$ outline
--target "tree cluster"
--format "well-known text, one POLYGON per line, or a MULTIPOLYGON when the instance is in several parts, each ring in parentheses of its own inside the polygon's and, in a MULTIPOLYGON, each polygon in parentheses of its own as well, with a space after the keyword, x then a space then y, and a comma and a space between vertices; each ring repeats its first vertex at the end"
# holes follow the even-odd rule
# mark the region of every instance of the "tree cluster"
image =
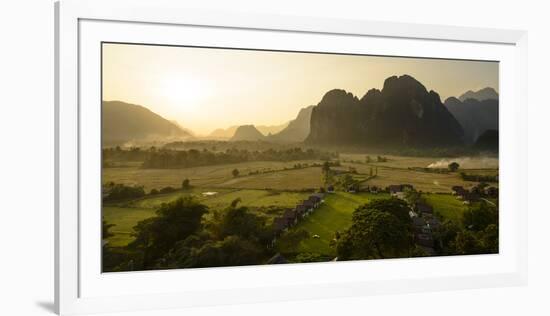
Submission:
POLYGON ((258 264, 263 263, 270 254, 266 246, 272 237, 264 218, 253 213, 246 207, 238 206, 239 200, 235 200, 224 211, 209 211, 207 207, 188 196, 169 203, 162 204, 156 212, 156 216, 139 222, 134 228, 135 240, 126 247, 130 253, 125 259, 110 267, 109 270, 120 271, 128 270, 130 260, 134 269, 142 270, 155 269, 186 268, 211 267, 258 264))
POLYGON ((439 229, 434 232, 434 238, 437 252, 442 255, 454 255, 477 254, 498 253, 499 248, 498 243, 499 239, 498 234, 498 207, 483 201, 471 207, 464 213, 461 228, 458 224, 448 221, 444 222, 439 229))
POLYGON ((193 149, 187 150, 170 150, 166 149, 149 152, 142 166, 144 168, 183 168, 212 165, 236 163, 251 161, 289 161, 302 160, 325 159, 330 158, 331 154, 312 149, 291 148, 282 150, 269 149, 264 151, 254 151, 233 149, 229 149, 224 152, 220 152, 210 151, 206 149, 200 150, 193 149))
POLYGON ((411 222, 408 212, 409 209, 406 203, 398 199, 393 198, 389 199, 376 200, 361 206, 356 209, 353 214, 351 227, 338 236, 336 243, 336 249, 339 260, 351 260, 374 259, 404 257, 408 256, 411 250, 414 245, 411 232, 411 222))
POLYGON ((113 201, 120 200, 137 198, 145 196, 145 192, 143 186, 127 186, 123 184, 116 184, 111 182, 103 186, 103 191, 104 189, 105 194, 103 198, 104 201, 113 201))

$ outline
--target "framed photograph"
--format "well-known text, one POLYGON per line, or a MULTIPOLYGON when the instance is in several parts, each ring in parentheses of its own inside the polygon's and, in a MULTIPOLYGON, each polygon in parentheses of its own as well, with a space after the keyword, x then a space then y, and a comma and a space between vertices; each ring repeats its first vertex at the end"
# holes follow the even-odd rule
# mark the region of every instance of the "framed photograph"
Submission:
POLYGON ((247 15, 228 12, 187 10, 176 1, 132 1, 100 2, 67 0, 56 3, 56 307, 59 315, 366 295, 516 285, 526 283, 526 33, 522 31, 296 17, 247 15))

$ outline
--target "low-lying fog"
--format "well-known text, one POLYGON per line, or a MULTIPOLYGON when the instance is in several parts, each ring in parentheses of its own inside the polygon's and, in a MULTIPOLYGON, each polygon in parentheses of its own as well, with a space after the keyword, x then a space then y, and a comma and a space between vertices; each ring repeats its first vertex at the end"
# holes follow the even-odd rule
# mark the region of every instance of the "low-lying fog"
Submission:
POLYGON ((473 169, 498 168, 499 166, 498 158, 494 157, 489 157, 484 156, 480 157, 466 157, 448 158, 442 159, 432 163, 427 166, 429 168, 447 168, 450 163, 455 162, 459 164, 461 169, 473 169))

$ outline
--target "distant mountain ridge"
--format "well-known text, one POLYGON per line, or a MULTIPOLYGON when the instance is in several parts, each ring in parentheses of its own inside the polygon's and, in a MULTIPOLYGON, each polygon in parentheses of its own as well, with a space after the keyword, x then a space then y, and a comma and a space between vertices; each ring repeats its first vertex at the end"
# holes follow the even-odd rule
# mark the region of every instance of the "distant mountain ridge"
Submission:
MULTIPOLYGON (((225 129, 219 128, 210 133, 207 138, 224 140, 222 139, 229 139, 233 137, 236 131, 239 127, 239 125, 235 125, 225 129)), ((278 133, 283 130, 288 126, 289 122, 278 125, 255 125, 255 128, 265 136, 278 133)))
POLYGON ((255 125, 256 129, 266 136, 273 134, 271 135, 278 133, 283 130, 288 126, 290 122, 287 122, 282 124, 276 125, 255 125))
POLYGON ((470 90, 466 92, 457 98, 462 102, 463 102, 468 99, 474 99, 480 101, 488 100, 489 99, 493 99, 497 100, 499 99, 499 95, 494 88, 488 87, 475 91, 470 90))
POLYGON ((120 101, 102 101, 102 143, 105 145, 121 145, 130 141, 147 141, 162 140, 170 138, 181 139, 191 138, 192 134, 179 126, 155 113, 143 106, 127 103, 120 101))
POLYGON ((361 99, 346 91, 337 89, 327 92, 320 102, 312 109, 310 135, 306 138, 306 143, 318 145, 349 145, 358 146, 371 145, 383 147, 408 146, 451 146, 463 144, 463 132, 462 127, 442 103, 439 96, 436 92, 427 90, 420 82, 408 75, 388 77, 384 82, 382 90, 374 89, 369 90, 361 99))
POLYGON ((252 141, 265 140, 266 136, 265 136, 253 125, 242 125, 237 128, 234 134, 230 140, 233 141, 252 141))
POLYGON ((237 126, 232 126, 228 128, 224 129, 223 128, 219 128, 210 133, 207 137, 207 138, 220 139, 228 139, 232 137, 239 126, 235 125, 237 126))
POLYGON ((498 99, 486 99, 480 100, 470 97, 462 101, 459 98, 451 97, 444 101, 446 107, 460 123, 464 130, 466 143, 473 144, 486 130, 497 130, 498 132, 499 126, 498 122, 499 116, 499 103, 498 99))
POLYGON ((309 134, 310 130, 310 125, 311 113, 314 107, 313 105, 301 109, 298 114, 296 118, 288 123, 287 127, 277 133, 272 135, 268 138, 270 141, 281 142, 303 142, 309 134))

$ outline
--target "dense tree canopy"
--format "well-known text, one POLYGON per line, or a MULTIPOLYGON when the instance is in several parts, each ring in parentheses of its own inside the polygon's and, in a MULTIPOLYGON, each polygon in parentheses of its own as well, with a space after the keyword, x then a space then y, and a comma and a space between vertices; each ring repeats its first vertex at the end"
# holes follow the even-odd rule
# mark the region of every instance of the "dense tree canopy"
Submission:
POLYGON ((498 224, 498 212, 496 206, 490 204, 484 201, 483 201, 476 207, 472 207, 467 210, 464 214, 463 221, 464 227, 465 227, 471 230, 478 231, 484 230, 489 224, 498 224))
POLYGON ((329 159, 331 154, 317 150, 311 149, 303 150, 302 148, 279 149, 270 149, 262 151, 254 151, 233 149, 229 149, 224 152, 216 152, 205 149, 201 150, 192 149, 188 150, 174 150, 166 149, 150 151, 143 162, 142 168, 183 168, 222 164, 237 163, 251 161, 289 161, 304 160, 329 159))
POLYGON ((197 202, 192 197, 183 197, 169 203, 163 204, 157 211, 157 216, 142 221, 134 228, 135 232, 135 239, 129 246, 143 251, 144 258, 143 261, 144 268, 151 267, 156 261, 167 253, 177 242, 185 239, 200 228, 202 216, 207 212, 207 207, 197 202))
POLYGON ((389 258, 408 256, 412 245, 412 241, 410 231, 410 220, 408 213, 406 204, 402 201, 395 199, 388 199, 384 200, 376 200, 357 208, 353 214, 351 227, 343 233, 337 243, 336 248, 339 258, 343 260, 389 258))
POLYGON ((105 185, 104 184, 103 189, 106 194, 103 199, 105 201, 112 201, 143 197, 146 194, 142 186, 128 186, 121 184, 109 183, 105 185))

